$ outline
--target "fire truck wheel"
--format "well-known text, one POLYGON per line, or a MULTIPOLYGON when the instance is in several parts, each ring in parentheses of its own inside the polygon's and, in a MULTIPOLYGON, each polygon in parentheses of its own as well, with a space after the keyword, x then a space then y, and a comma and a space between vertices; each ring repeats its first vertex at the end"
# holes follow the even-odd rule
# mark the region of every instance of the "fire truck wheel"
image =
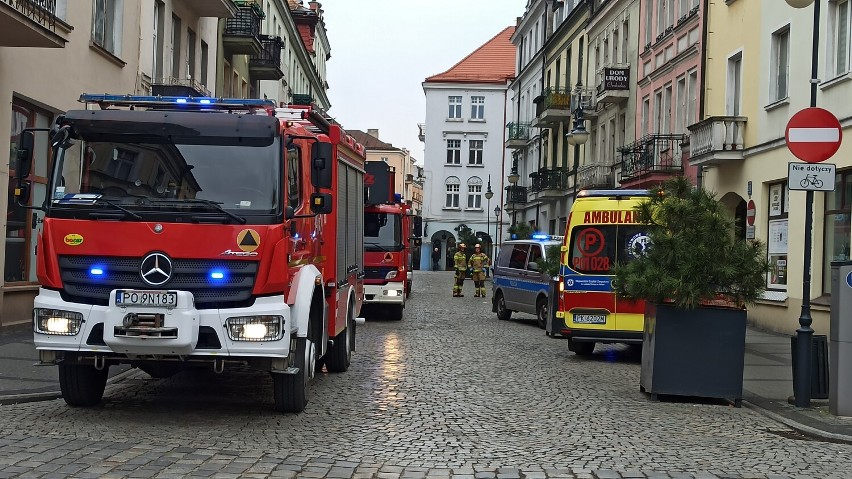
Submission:
POLYGON ((406 298, 410 297, 412 285, 412 283, 411 281, 407 281, 406 286, 406 298))
POLYGON ((313 342, 306 338, 297 338, 294 367, 298 368, 299 372, 295 374, 273 374, 274 403, 277 411, 291 413, 298 413, 304 411, 309 399, 309 383, 314 374, 316 363, 316 352, 313 342))
POLYGON ((498 291, 496 294, 497 308, 497 315, 498 319, 503 320, 510 320, 512 315, 512 311, 507 309, 506 306, 505 299, 502 292, 498 291))
POLYGON ((389 318, 392 320, 400 321, 403 319, 404 305, 394 305, 389 307, 389 318))
POLYGON ((537 324, 541 329, 545 329, 547 324, 548 316, 548 299, 544 296, 539 296, 537 300, 536 306, 536 310, 537 324))
POLYGON ((94 366, 77 364, 59 364, 59 375, 60 387, 63 398, 69 406, 82 407, 96 406, 102 400, 108 375, 108 366, 98 371, 94 366))
POLYGON ((329 372, 338 373, 347 371, 351 362, 351 355, 353 348, 355 331, 353 321, 347 320, 347 327, 334 338, 334 345, 327 354, 326 365, 329 372))

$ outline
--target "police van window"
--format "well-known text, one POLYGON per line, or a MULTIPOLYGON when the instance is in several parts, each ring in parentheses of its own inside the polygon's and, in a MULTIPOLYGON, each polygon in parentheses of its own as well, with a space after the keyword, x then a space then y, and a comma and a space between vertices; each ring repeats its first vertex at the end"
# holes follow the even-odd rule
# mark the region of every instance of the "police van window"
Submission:
POLYGON ((615 225, 592 225, 573 228, 570 247, 569 267, 581 274, 610 274, 616 260, 617 240, 617 230, 615 225))
POLYGON ((511 253, 513 249, 513 245, 503 245, 498 255, 497 261, 496 265, 502 267, 508 267, 511 257, 511 253))
POLYGON ((526 265, 527 256, 528 256, 529 245, 523 244, 514 245, 510 256, 508 267, 518 269, 524 269, 526 265))
POLYGON ((540 263, 542 256, 541 246, 536 244, 537 245, 531 245, 527 265, 527 269, 531 269, 529 266, 530 263, 540 263))
POLYGON ((300 160, 301 154, 301 149, 297 147, 288 148, 287 157, 287 165, 288 205, 296 209, 301 205, 301 164, 300 160))

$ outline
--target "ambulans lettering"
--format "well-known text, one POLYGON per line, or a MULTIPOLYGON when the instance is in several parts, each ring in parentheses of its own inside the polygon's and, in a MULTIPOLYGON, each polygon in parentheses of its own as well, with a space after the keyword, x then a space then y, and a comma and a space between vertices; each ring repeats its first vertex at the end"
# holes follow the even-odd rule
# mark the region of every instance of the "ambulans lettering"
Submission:
POLYGON ((584 214, 584 223, 589 224, 624 224, 637 223, 636 213, 630 210, 624 211, 620 210, 589 211, 584 214))

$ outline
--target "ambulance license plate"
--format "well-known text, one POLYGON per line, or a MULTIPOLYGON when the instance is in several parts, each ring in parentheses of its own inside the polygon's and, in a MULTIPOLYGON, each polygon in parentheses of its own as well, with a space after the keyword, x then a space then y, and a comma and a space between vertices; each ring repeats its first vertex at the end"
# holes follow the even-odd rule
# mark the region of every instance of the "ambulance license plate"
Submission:
POLYGON ((606 315, 600 314, 573 314, 573 322, 576 324, 606 324, 606 315))
POLYGON ((177 292, 173 291, 155 291, 133 290, 116 290, 116 306, 139 306, 162 307, 173 308, 177 306, 177 292))

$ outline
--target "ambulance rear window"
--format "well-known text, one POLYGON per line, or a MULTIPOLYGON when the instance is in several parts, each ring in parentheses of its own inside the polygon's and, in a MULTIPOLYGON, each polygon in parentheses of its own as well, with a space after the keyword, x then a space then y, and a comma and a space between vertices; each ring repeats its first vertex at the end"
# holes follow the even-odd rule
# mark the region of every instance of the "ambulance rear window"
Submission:
POLYGON ((578 273, 603 275, 610 274, 615 264, 619 262, 628 262, 643 254, 650 242, 644 225, 587 225, 574 228, 571 237, 569 261, 568 266, 578 273))

